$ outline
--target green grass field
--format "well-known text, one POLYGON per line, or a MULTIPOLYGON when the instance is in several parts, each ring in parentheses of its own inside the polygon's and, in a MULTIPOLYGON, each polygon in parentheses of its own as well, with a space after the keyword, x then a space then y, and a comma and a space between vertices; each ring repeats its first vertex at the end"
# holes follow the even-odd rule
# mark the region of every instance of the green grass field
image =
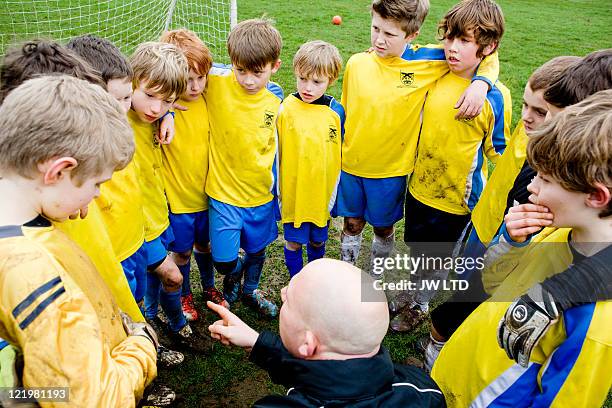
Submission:
MULTIPOLYGON (((513 127, 520 117, 522 90, 527 79, 532 71, 550 58, 560 55, 584 55, 594 50, 612 46, 612 18, 609 0, 539 0, 500 0, 506 19, 506 32, 500 47, 501 79, 513 93, 513 127)), ((328 40, 339 48, 345 61, 354 53, 366 50, 369 46, 369 0, 334 0, 286 1, 238 0, 239 20, 266 15, 274 20, 283 37, 282 69, 272 78, 282 86, 286 94, 296 90, 290 63, 294 53, 303 42, 316 39, 328 40), (343 25, 333 26, 330 19, 337 14, 343 16, 343 25)), ((184 398, 183 407, 245 407, 268 393, 283 393, 284 389, 271 383, 267 374, 248 362, 247 355, 240 349, 223 347, 218 343, 207 357, 188 355, 185 363, 175 371, 160 372, 160 379, 175 388, 184 398)), ((271 292, 276 300, 280 302, 279 289, 288 282, 288 274, 283 262, 282 237, 269 247, 261 286, 271 292)), ((419 332, 407 335, 388 334, 384 343, 395 361, 402 362, 409 356, 418 356, 414 341, 426 332, 424 327, 419 332)), ((436 42, 436 23, 456 0, 433 0, 431 10, 417 42, 427 43, 436 42)), ((278 320, 261 321, 248 309, 238 306, 234 311, 256 329, 277 331, 278 320)), ((340 220, 336 220, 330 230, 327 256, 338 259, 340 220)), ((129 33, 141 30, 137 21, 123 22, 119 14, 111 19, 115 29, 129 33)), ((8 33, 10 24, 8 2, 2 2, 0 20, 1 33, 8 33)), ((328 91, 339 100, 341 91, 341 79, 328 91)), ((208 312, 204 322, 198 325, 202 330, 215 318, 208 312)), ((401 222, 397 227, 396 237, 401 241, 403 226, 401 222)), ((60 4, 78 4, 76 0, 59 0, 60 4)), ((367 229, 365 243, 371 238, 371 230, 367 229)), ((33 3, 23 3, 27 7, 38 7, 33 3)), ((226 60, 226 56, 219 56, 218 60, 226 60)), ((0 49, 7 44, 0 43, 0 49)), ((217 56, 223 51, 217 49, 217 56)))

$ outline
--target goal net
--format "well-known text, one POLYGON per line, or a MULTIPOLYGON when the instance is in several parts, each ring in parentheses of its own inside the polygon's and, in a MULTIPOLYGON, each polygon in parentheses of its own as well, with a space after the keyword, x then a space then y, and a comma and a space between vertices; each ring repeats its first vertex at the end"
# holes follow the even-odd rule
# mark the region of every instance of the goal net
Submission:
POLYGON ((3 55, 8 47, 29 39, 40 38, 52 39, 63 44, 73 37, 84 34, 94 34, 112 41, 128 56, 140 42, 157 40, 164 30, 184 27, 196 32, 210 48, 215 60, 223 61, 227 59, 226 54, 225 42, 231 26, 235 25, 237 20, 236 0, 29 0, 1 0, 0 5, 0 50, 3 55))

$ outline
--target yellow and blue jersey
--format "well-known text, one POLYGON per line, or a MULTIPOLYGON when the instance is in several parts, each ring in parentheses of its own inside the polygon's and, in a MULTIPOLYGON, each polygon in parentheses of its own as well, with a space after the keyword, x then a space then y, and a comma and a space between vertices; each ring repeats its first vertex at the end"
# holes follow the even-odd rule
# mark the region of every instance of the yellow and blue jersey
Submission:
POLYGON ((528 138, 521 120, 516 128, 510 141, 502 156, 498 161, 481 195, 480 199, 472 211, 471 218, 476 233, 480 241, 486 245, 493 240, 503 222, 507 205, 508 195, 513 187, 516 178, 519 174, 526 160, 526 149, 528 138))
POLYGON ((208 170, 209 140, 209 126, 207 106, 203 96, 201 96, 195 101, 178 100, 178 103, 186 107, 187 111, 176 110, 174 119, 175 129, 175 136, 171 144, 162 146, 163 166, 163 172, 165 183, 165 190, 170 211, 175 214, 194 213, 208 209, 207 197, 205 193, 205 186, 208 170))
POLYGON ((470 80, 462 78, 452 73, 448 73, 434 84, 428 94, 423 108, 422 123, 418 144, 416 161, 409 185, 410 193, 419 201, 433 208, 456 215, 468 215, 477 203, 487 181, 487 159, 495 164, 503 153, 510 135, 509 127, 511 122, 511 104, 510 91, 498 81, 491 88, 487 94, 484 106, 480 114, 468 120, 455 118, 456 112, 454 108, 455 103, 470 84, 470 80))
MULTIPOLYGON (((374 53, 361 53, 353 55, 347 62, 343 80, 342 103, 346 111, 345 138, 342 150, 342 170, 353 175, 369 178, 384 178, 408 175, 413 170, 420 126, 420 115, 427 91, 440 78, 449 71, 443 48, 438 45, 419 46, 409 45, 401 57, 381 58, 374 53)), ((477 75, 473 79, 484 79, 491 85, 497 80, 498 68, 497 52, 492 57, 484 58, 477 75)))
POLYGON ((569 229, 550 229, 544 234, 545 238, 528 246, 519 258, 516 266, 497 289, 490 300, 480 305, 464 322, 445 345, 433 367, 432 376, 444 394, 449 407, 498 407, 505 406, 564 407, 570 406, 584 407, 601 406, 612 384, 609 368, 612 364, 612 332, 608 329, 612 324, 612 301, 587 304, 564 311, 561 321, 551 327, 534 349, 528 367, 524 368, 508 358, 497 342, 497 327, 513 299, 521 295, 533 285, 553 275, 563 271, 580 256, 568 245, 569 229))
POLYGON ((248 94, 238 83, 232 70, 227 67, 214 67, 210 72, 208 78, 208 89, 206 93, 210 130, 210 142, 209 169, 206 184, 206 193, 215 200, 238 207, 254 207, 268 203, 273 199, 276 180, 277 142, 276 121, 280 104, 283 98, 282 88, 270 81, 266 87, 253 95, 248 94))
POLYGON ((320 227, 325 227, 330 217, 330 212, 335 203, 341 168, 341 146, 344 132, 343 128, 345 116, 343 107, 333 97, 325 95, 311 103, 304 103, 297 92, 287 97, 281 105, 277 123, 279 143, 281 216, 283 223, 292 223, 296 228, 305 222, 310 222, 320 227))
POLYGON ((160 236, 169 225, 168 210, 164 187, 164 183, 162 171, 162 157, 161 146, 156 136, 157 132, 156 125, 141 121, 132 109, 128 113, 128 120, 134 132, 136 148, 134 158, 138 171, 138 175, 141 189, 145 226, 145 239, 148 243, 160 236))
POLYGON ((121 262, 128 258, 136 252, 144 242, 145 234, 142 194, 135 162, 133 159, 124 169, 114 172, 111 180, 101 185, 100 196, 95 200, 98 206, 112 244, 117 259, 121 262))
POLYGON ((120 263, 116 256, 111 239, 107 231, 101 211, 95 200, 88 205, 88 215, 83 219, 67 220, 63 222, 54 222, 54 226, 65 233, 71 239, 85 252, 110 290, 119 308, 128 314, 135 321, 145 321, 135 301, 120 263))

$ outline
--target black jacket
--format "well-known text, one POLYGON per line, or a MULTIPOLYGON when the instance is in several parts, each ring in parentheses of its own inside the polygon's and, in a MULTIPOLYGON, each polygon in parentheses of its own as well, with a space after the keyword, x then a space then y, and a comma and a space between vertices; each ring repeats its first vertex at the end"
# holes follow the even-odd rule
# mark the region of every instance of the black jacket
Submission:
POLYGON ((415 367, 393 364, 387 351, 381 347, 379 353, 373 357, 344 360, 304 360, 293 357, 284 347, 279 337, 273 333, 264 331, 260 335, 250 355, 250 360, 267 371, 274 382, 288 388, 287 395, 273 395, 265 397, 255 403, 253 407, 351 407, 355 408, 376 407, 445 407, 444 397, 433 380, 422 371, 415 367))

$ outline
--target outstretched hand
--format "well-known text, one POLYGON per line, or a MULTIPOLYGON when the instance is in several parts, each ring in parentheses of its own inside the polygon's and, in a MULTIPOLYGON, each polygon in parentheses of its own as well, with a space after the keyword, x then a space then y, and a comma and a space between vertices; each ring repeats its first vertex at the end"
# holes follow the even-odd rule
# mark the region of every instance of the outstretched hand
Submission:
POLYGON ((227 345, 232 344, 246 349, 250 351, 257 341, 259 334, 226 308, 212 302, 208 301, 207 306, 221 317, 221 320, 216 321, 208 327, 212 338, 219 340, 222 344, 227 345))

